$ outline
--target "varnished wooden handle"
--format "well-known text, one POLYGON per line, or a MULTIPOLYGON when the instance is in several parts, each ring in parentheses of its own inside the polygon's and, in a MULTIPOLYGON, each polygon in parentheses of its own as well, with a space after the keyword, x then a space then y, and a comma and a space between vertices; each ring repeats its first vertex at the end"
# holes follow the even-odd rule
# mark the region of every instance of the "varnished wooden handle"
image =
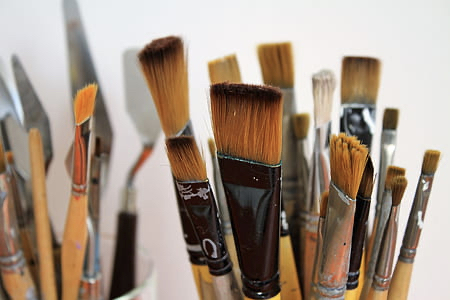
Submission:
POLYGON ((1 276, 2 274, 3 285, 10 299, 14 300, 18 300, 37 299, 37 295, 35 287, 29 270, 26 264, 23 268, 18 269, 14 272, 10 272, 3 270, 1 276))
POLYGON ((387 300, 388 298, 388 291, 386 290, 383 291, 377 290, 372 287, 371 288, 369 292, 369 296, 368 294, 367 300, 387 300))
POLYGON ((354 290, 346 290, 344 298, 346 300, 357 300, 359 299, 357 289, 352 289, 354 290))
POLYGON ((408 294, 410 283, 413 267, 413 263, 406 263, 398 260, 394 271, 387 299, 390 300, 405 300, 408 298, 408 294))
POLYGON ((289 235, 280 238, 280 273, 281 295, 282 300, 301 300, 302 298, 296 267, 295 260, 292 247, 291 239, 289 235))
POLYGON ((42 142, 41 136, 38 129, 32 128, 29 133, 29 142, 33 198, 37 243, 40 262, 39 270, 41 294, 42 299, 49 300, 57 300, 57 294, 54 267, 53 255, 52 238, 48 210, 46 190, 45 171, 45 165, 42 142))
POLYGON ((212 281, 212 276, 209 272, 208 265, 196 265, 192 264, 192 270, 197 289, 200 300, 206 300, 210 299, 215 300, 215 294, 213 285, 212 281))

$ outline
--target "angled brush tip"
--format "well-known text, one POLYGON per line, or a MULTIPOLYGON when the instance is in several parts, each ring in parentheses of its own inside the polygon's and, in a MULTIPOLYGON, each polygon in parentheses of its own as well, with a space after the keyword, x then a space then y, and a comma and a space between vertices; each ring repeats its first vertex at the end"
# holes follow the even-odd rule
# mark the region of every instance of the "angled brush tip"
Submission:
POLYGON ((435 173, 437 169, 439 162, 441 152, 436 150, 427 150, 424 155, 422 166, 422 173, 424 174, 428 174, 430 175, 435 173))
POLYGON ((406 177, 402 176, 397 176, 393 178, 392 183, 392 204, 393 206, 397 206, 400 204, 407 186, 407 181, 406 177))
POLYGON ((74 104, 74 109, 75 123, 78 125, 84 122, 90 118, 94 114, 96 96, 98 88, 97 84, 93 83, 95 84, 90 84, 83 88, 78 91, 75 97, 74 104))
POLYGON ((164 60, 164 57, 174 54, 178 53, 179 51, 183 51, 183 42, 180 37, 172 36, 160 38, 153 40, 142 49, 138 54, 138 59, 142 62, 146 62, 150 60, 152 62, 160 61, 164 60))
POLYGON ((261 44, 257 47, 257 51, 262 73, 263 81, 264 83, 282 88, 294 88, 294 63, 292 45, 290 42, 282 42, 280 43, 273 43, 261 44))
POLYGON ((210 81, 212 84, 217 83, 228 81, 234 83, 241 83, 241 76, 237 59, 236 54, 232 54, 227 56, 213 60, 208 62, 208 66, 210 81))
POLYGON ((383 119, 383 130, 395 130, 397 129, 399 114, 399 110, 394 108, 387 108, 384 110, 383 119))
POLYGON ((320 217, 325 218, 327 214, 327 209, 328 203, 329 191, 324 191, 321 196, 320 209, 320 217))
POLYGON ((385 185, 385 189, 387 190, 391 190, 392 188, 392 182, 395 177, 400 176, 405 176, 406 172, 406 169, 396 166, 388 166, 388 168, 386 172, 385 185))
POLYGON ((298 114, 293 114, 291 118, 292 120, 293 125, 294 133, 297 139, 304 139, 307 137, 309 129, 310 123, 310 117, 309 113, 300 113, 298 114))
POLYGON ((179 137, 171 137, 166 140, 166 149, 172 172, 175 178, 180 181, 203 181, 207 179, 206 166, 198 148, 194 138, 191 136, 181 136, 179 137))
POLYGON ((364 198, 370 198, 372 194, 374 183, 374 169, 372 160, 370 156, 369 156, 367 160, 367 161, 358 191, 358 195, 360 195, 364 198))

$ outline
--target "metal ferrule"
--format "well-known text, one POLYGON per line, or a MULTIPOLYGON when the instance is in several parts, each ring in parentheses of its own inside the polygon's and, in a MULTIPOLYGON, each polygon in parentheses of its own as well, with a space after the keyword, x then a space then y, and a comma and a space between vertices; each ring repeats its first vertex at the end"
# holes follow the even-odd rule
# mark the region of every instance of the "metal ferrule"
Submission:
POLYGON ((425 215, 430 194, 432 187, 434 176, 434 174, 431 175, 421 174, 417 187, 411 211, 409 216, 407 225, 400 252, 399 259, 404 262, 409 263, 413 263, 418 245, 422 229, 423 229, 425 215))
POLYGON ((376 110, 376 106, 373 104, 350 103, 350 104, 341 104, 340 131, 344 132, 348 135, 352 136, 356 136, 361 142, 363 144, 368 146, 369 150, 371 149, 372 137, 374 133, 376 128, 375 117, 376 110))
POLYGON ((320 216, 317 214, 311 214, 308 212, 299 212, 299 216, 301 224, 301 228, 302 226, 306 231, 314 233, 316 233, 318 229, 318 225, 320 216))
POLYGON ((86 249, 85 258, 85 262, 83 272, 83 277, 88 278, 93 278, 97 277, 97 273, 99 273, 99 269, 96 265, 96 248, 98 232, 96 231, 91 217, 89 215, 86 221, 88 236, 88 241, 86 249))
POLYGON ((395 256, 394 257, 397 238, 398 226, 399 210, 400 210, 399 206, 392 206, 392 207, 388 222, 384 231, 383 242, 379 253, 376 267, 376 271, 373 280, 373 287, 378 290, 382 290, 383 291, 389 289, 390 283, 392 276, 392 269, 395 256))
POLYGON ((23 258, 23 254, 20 250, 19 235, 13 200, 11 196, 8 179, 8 175, 5 171, 4 173, 0 174, 0 202, 1 206, 0 217, 0 257, 3 259, 0 262, 0 267, 4 266, 4 262, 3 258, 7 259, 8 257, 12 257, 20 251, 23 258))
POLYGON ((90 119, 81 124, 75 126, 75 135, 73 147, 73 156, 72 179, 72 195, 86 195, 88 191, 88 180, 90 173, 90 159, 91 151, 90 147, 91 133, 91 125, 92 119, 90 119))
POLYGON ((193 136, 193 132, 191 120, 189 120, 186 124, 183 129, 182 129, 177 133, 173 136, 193 136))
POLYGON ((87 278, 83 277, 81 280, 80 295, 79 299, 82 300, 102 300, 106 299, 103 297, 102 290, 101 279, 101 274, 97 274, 99 275, 97 277, 93 277, 87 278))
POLYGON ((216 156, 212 158, 213 166, 213 173, 214 179, 215 193, 220 213, 220 217, 222 224, 222 228, 224 235, 232 234, 232 230, 231 225, 229 213, 226 201, 225 191, 224 191, 220 173, 218 161, 216 156))
POLYGON ((121 210, 123 212, 131 213, 135 213, 136 211, 136 188, 133 186, 128 186, 124 188, 123 193, 123 200, 121 210))
POLYGON ((321 264, 322 255, 323 237, 324 229, 325 217, 320 217, 319 220, 317 230, 318 234, 317 237, 316 252, 314 262, 312 279, 310 292, 312 297, 317 296, 317 288, 319 281, 319 268, 321 264))
POLYGON ((295 210, 295 215, 300 211, 308 212, 308 203, 307 199, 308 195, 310 171, 309 160, 309 148, 308 141, 306 138, 297 141, 297 172, 298 178, 297 182, 298 186, 297 203, 295 210))
POLYGON ((356 201, 345 194, 331 181, 328 202, 327 215, 324 227, 322 256, 319 272, 319 276, 318 293, 322 299, 334 298, 339 298, 344 296, 346 286, 351 246, 353 224, 356 201))

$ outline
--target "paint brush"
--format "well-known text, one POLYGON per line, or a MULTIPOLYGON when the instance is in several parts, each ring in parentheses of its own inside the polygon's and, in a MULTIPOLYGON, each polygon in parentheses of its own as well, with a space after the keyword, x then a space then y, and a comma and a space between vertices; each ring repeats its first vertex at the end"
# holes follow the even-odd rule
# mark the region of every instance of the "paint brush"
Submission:
POLYGON ((435 150, 427 150, 424 155, 421 173, 417 186, 412 207, 410 212, 397 263, 394 272, 388 295, 388 300, 407 300, 408 294, 414 261, 421 234, 423 227, 425 215, 435 174, 439 163, 440 156, 440 152, 435 150))
POLYGON ((341 83, 341 106, 340 131, 344 132, 348 135, 356 136, 363 144, 367 145, 370 152, 372 139, 375 129, 375 122, 376 104, 380 79, 381 67, 381 63, 377 58, 363 57, 344 57, 342 64, 341 83))
POLYGON ((279 89, 270 87, 240 84, 219 83, 211 86, 210 91, 212 121, 222 179, 227 199, 243 284, 243 291, 246 299, 280 299, 279 275, 278 271, 280 220, 281 158, 282 122, 282 95, 279 89))
POLYGON ((185 206, 196 233, 201 242, 202 250, 206 258, 209 270, 212 276, 216 299, 225 300, 237 300, 242 299, 236 280, 232 271, 232 263, 230 259, 222 232, 217 208, 212 190, 207 177, 206 170, 206 164, 202 157, 193 137, 184 136, 170 138, 166 140, 167 153, 173 174, 176 180, 178 192, 183 200, 185 206))
MULTIPOLYGON (((257 49, 258 56, 262 72, 263 82, 268 85, 272 85, 281 88, 283 95, 282 148, 283 174, 281 217, 289 221, 294 213, 294 208, 298 198, 298 177, 296 163, 296 147, 297 145, 292 126, 291 115, 295 112, 296 108, 294 89, 294 65, 292 45, 289 41, 281 43, 260 44, 257 49)), ((281 222, 280 257, 280 278, 282 286, 281 295, 282 299, 301 299, 301 294, 289 230, 289 225, 287 221, 281 222)))
POLYGON ((407 179, 403 176, 397 176, 392 181, 392 206, 383 236, 381 247, 376 266, 375 272, 371 289, 368 298, 370 300, 387 300, 389 287, 391 280, 395 249, 397 238, 400 203, 407 185, 407 179))
POLYGON ((238 63, 237 58, 235 54, 231 54, 208 62, 208 68, 210 80, 211 84, 223 82, 228 81, 234 83, 241 83, 242 81, 238 63))
POLYGON ((73 300, 78 299, 79 286, 83 271, 83 264, 85 256, 88 230, 87 229, 88 207, 88 193, 89 183, 91 147, 92 116, 94 111, 97 88, 96 84, 91 84, 77 92, 74 102, 75 130, 73 149, 73 159, 71 196, 68 209, 63 238, 61 252, 62 278, 62 300, 73 300))
POLYGON ((354 215, 356 204, 356 198, 367 160, 368 156, 368 149, 354 137, 350 137, 342 133, 339 136, 333 135, 330 142, 330 168, 331 178, 327 214, 324 228, 322 254, 317 291, 319 299, 328 299, 343 298, 345 293, 350 256, 354 215))

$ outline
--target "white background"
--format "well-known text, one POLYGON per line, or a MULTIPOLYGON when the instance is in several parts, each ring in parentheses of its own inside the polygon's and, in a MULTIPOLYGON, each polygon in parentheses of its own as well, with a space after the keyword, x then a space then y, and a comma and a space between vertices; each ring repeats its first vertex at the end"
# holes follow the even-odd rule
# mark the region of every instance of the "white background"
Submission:
MULTIPOLYGON (((446 190, 450 173, 448 162, 450 147, 448 116, 450 112, 450 7, 449 1, 324 1, 197 1, 132 1, 80 0, 79 5, 101 86, 113 124, 114 144, 109 185, 102 203, 102 231, 113 232, 126 172, 140 150, 138 136, 124 108, 124 94, 121 55, 125 48, 132 46, 141 47, 153 39, 172 34, 184 36, 189 50, 189 67, 191 114, 195 128, 203 145, 210 134, 207 101, 208 86, 207 61, 233 52, 237 53, 244 82, 259 83, 261 79, 255 48, 257 43, 290 40, 294 43, 298 110, 312 112, 311 75, 323 68, 330 68, 339 76, 342 55, 368 55, 380 58, 384 62, 378 104, 378 129, 381 125, 382 110, 387 106, 401 109, 396 164, 406 168, 409 185, 402 205, 400 235, 402 235, 420 170, 423 153, 427 149, 441 149, 443 155, 436 177, 415 264, 409 299, 447 299, 450 237, 448 233, 450 204, 446 190)), ((12 1, 0 0, 0 56, 4 67, 14 52, 20 57, 50 118, 55 153, 48 180, 50 211, 56 226, 62 231, 71 184, 62 165, 73 133, 66 44, 61 1, 12 1)), ((157 268, 159 299, 196 299, 195 289, 181 234, 168 164, 160 137, 156 151, 137 178, 140 242, 150 249, 157 268)), ((338 118, 339 90, 335 93, 334 118, 338 118)), ((374 159, 378 159, 378 141, 375 141, 374 159)))

